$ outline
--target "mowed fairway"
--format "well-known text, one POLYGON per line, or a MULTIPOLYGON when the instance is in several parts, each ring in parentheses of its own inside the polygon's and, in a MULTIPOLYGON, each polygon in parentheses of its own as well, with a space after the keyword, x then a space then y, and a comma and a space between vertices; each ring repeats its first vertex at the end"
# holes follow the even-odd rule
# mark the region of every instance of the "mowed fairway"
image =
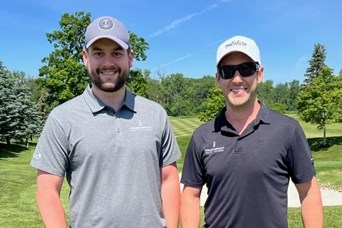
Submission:
POLYGON ((176 137, 191 136, 194 130, 203 123, 198 118, 194 117, 181 117, 183 118, 177 117, 170 117, 173 129, 176 136, 176 137))

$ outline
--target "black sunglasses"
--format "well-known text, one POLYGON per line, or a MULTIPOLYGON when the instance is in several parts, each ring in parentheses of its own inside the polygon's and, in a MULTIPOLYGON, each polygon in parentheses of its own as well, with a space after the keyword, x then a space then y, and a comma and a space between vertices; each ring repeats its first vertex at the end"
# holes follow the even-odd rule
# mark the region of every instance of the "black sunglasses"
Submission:
POLYGON ((247 62, 237 65, 226 65, 218 67, 217 70, 219 74, 222 79, 230 79, 234 77, 236 70, 238 70, 238 71, 242 77, 248 77, 252 75, 259 70, 259 64, 255 62, 247 62))

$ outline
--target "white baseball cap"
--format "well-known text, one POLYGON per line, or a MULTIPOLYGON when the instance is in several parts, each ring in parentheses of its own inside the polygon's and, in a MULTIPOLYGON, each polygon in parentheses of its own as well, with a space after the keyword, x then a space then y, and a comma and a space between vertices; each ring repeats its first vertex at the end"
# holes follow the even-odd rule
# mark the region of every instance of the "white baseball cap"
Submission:
POLYGON ((226 56, 231 53, 236 52, 240 52, 245 54, 250 57, 253 61, 258 62, 261 66, 261 60, 258 46, 257 45, 254 40, 244 36, 237 35, 230 38, 225 41, 218 47, 217 54, 217 66, 218 66, 221 60, 226 56))
POLYGON ((91 22, 88 26, 85 33, 85 42, 86 48, 90 48, 88 47, 97 40, 103 38, 107 38, 112 40, 119 44, 121 47, 127 50, 130 45, 130 39, 129 34, 124 24, 117 19, 109 16, 103 16, 105 17, 100 17, 91 22))

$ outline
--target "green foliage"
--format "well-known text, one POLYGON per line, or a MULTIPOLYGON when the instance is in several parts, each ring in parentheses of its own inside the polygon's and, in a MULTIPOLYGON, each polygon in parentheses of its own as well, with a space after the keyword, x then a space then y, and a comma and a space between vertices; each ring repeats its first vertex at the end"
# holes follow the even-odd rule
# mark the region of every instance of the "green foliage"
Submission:
POLYGON ((30 93, 27 81, 26 81, 24 72, 15 72, 11 73, 3 66, 1 60, 0 63, 0 134, 0 138, 6 139, 7 144, 10 144, 10 139, 16 139, 25 142, 34 135, 38 134, 40 130, 40 118, 34 104, 30 99, 30 93))
POLYGON ((202 121, 207 121, 214 118, 214 117, 218 115, 218 114, 222 109, 225 105, 225 98, 224 98, 220 89, 216 87, 215 87, 211 89, 210 90, 207 97, 207 98, 203 104, 202 103, 201 110, 202 110, 199 114, 199 119, 202 121))
POLYGON ((333 75, 331 69, 327 67, 324 67, 319 75, 303 88, 299 94, 298 109, 300 116, 304 121, 309 122, 316 125, 320 129, 324 129, 326 124, 338 121, 341 109, 341 88, 338 82, 338 78, 333 75))
POLYGON ((149 48, 149 44, 146 42, 144 38, 140 37, 133 33, 134 32, 129 31, 130 36, 131 48, 133 50, 134 54, 134 58, 138 61, 145 61, 147 58, 146 52, 149 48))
POLYGON ((47 95, 46 100, 48 112, 53 108, 77 95, 81 94, 89 81, 86 70, 82 64, 82 51, 84 44, 84 36, 85 30, 90 21, 90 13, 85 14, 84 12, 78 12, 73 15, 67 13, 63 14, 59 23, 61 30, 54 31, 51 33, 47 33, 48 41, 54 46, 55 50, 50 53, 49 57, 45 57, 42 61, 45 65, 39 69, 39 75, 41 79, 41 83, 46 89, 47 95))
POLYGON ((14 127, 12 120, 16 118, 17 114, 15 110, 16 107, 15 104, 16 97, 13 90, 12 89, 14 85, 14 79, 10 77, 10 73, 2 63, 0 60, 0 79, 1 77, 0 84, 0 136, 1 138, 5 138, 8 144, 10 143, 10 139, 14 136, 15 131, 13 127, 14 127))
POLYGON ((211 76, 205 76, 199 79, 192 79, 193 82, 192 87, 193 85, 193 103, 195 104, 195 108, 194 112, 196 113, 200 113, 202 110, 202 104, 206 102, 208 95, 212 89, 216 87, 215 82, 215 77, 211 76))
POLYGON ((286 110, 289 111, 297 111, 298 98, 297 98, 300 91, 300 84, 298 80, 293 80, 293 81, 289 83, 289 87, 288 92, 289 93, 288 97, 286 110))
POLYGON ((294 80, 289 83, 280 83, 274 86, 272 80, 267 80, 259 85, 257 89, 257 93, 258 99, 263 104, 277 111, 283 112, 286 111, 297 111, 297 97, 300 90, 300 85, 298 80, 294 80))
POLYGON ((15 82, 13 89, 12 87, 13 92, 16 96, 15 104, 16 118, 12 119, 12 123, 14 126, 15 132, 13 138, 14 138, 22 142, 26 142, 34 135, 38 135, 41 129, 42 123, 41 119, 33 102, 31 101, 30 96, 31 96, 27 81, 23 72, 13 72, 12 76, 15 82))
POLYGON ((269 108, 275 111, 280 113, 284 113, 286 112, 286 108, 284 104, 280 103, 276 103, 272 104, 269 108))
POLYGON ((147 98, 148 98, 154 101, 160 103, 158 104, 163 104, 163 94, 161 88, 160 82, 158 80, 149 78, 151 79, 148 80, 148 87, 146 92, 147 94, 147 98))
POLYGON ((259 101, 265 105, 269 107, 274 103, 274 99, 275 93, 272 80, 268 80, 264 82, 263 82, 258 86, 257 91, 257 96, 259 101))
POLYGON ((149 98, 148 90, 150 77, 149 76, 150 72, 146 70, 146 71, 143 72, 143 71, 139 69, 133 70, 133 68, 130 72, 130 74, 129 78, 127 82, 127 88, 132 92, 136 94, 144 97, 149 98))
POLYGON ((193 109, 193 104, 191 101, 192 88, 191 85, 191 80, 184 78, 183 74, 172 74, 161 78, 160 86, 163 98, 161 103, 167 111, 169 115, 174 116, 185 116, 190 114, 193 109))

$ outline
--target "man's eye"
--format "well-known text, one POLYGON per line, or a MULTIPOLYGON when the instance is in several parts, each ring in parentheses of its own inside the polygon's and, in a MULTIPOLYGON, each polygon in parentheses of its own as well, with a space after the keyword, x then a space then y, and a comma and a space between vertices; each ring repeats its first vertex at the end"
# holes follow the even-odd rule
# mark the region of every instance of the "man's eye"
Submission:
POLYGON ((100 52, 94 52, 94 54, 93 52, 94 56, 101 56, 103 54, 100 52))

